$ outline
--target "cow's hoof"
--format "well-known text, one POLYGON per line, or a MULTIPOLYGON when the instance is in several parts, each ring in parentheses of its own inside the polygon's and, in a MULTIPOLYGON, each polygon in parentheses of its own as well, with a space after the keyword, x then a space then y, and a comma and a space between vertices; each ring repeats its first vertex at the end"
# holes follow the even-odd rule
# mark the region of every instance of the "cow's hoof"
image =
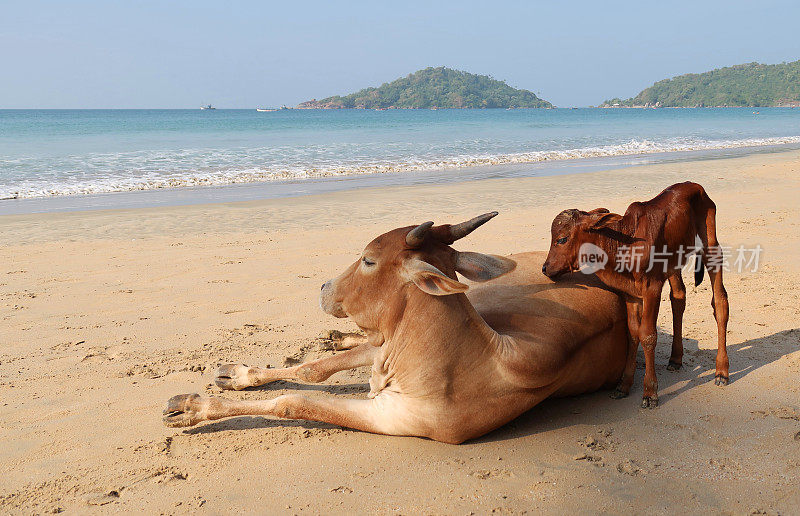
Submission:
POLYGON ((214 380, 217 386, 225 390, 241 390, 255 385, 251 376, 251 368, 245 365, 239 364, 226 364, 219 367, 216 372, 214 380))
POLYGON ((642 400, 641 407, 642 408, 650 408, 648 409, 656 408, 658 405, 658 400, 657 396, 650 397, 646 396, 644 396, 642 400))
POLYGON ((729 381, 729 377, 721 374, 717 374, 715 377, 715 385, 721 386, 728 385, 729 381))
POLYGON ((629 393, 622 390, 620 388, 616 388, 609 394, 610 398, 615 399, 621 399, 627 397, 629 393))
POLYGON ((669 361, 669 362, 666 369, 669 371, 679 371, 682 367, 682 363, 678 362, 669 361))
POLYGON ((346 333, 336 330, 329 330, 322 335, 321 349, 328 351, 338 351, 351 349, 365 342, 366 342, 366 337, 357 333, 346 333))
POLYGON ((185 394, 174 396, 169 399, 166 408, 163 412, 164 415, 163 420, 164 424, 169 427, 186 427, 195 425, 205 419, 201 414, 206 404, 204 399, 198 394, 185 394))

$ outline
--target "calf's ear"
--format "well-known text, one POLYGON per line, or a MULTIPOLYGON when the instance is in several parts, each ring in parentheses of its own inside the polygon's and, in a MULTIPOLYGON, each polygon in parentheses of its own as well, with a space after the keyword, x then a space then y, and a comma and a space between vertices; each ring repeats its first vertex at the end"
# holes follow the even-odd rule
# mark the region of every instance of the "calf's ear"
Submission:
POLYGON ((473 281, 482 282, 496 278, 514 270, 516 266, 516 262, 510 259, 504 257, 471 252, 458 252, 455 269, 465 277, 473 281))
POLYGON ((589 231, 598 231, 607 227, 617 222, 623 218, 622 216, 617 214, 611 213, 599 213, 595 214, 595 220, 589 224, 589 231))
POLYGON ((447 276, 434 266, 424 261, 417 258, 411 258, 405 261, 404 267, 407 278, 423 291, 432 295, 449 295, 464 292, 468 290, 468 286, 447 276))

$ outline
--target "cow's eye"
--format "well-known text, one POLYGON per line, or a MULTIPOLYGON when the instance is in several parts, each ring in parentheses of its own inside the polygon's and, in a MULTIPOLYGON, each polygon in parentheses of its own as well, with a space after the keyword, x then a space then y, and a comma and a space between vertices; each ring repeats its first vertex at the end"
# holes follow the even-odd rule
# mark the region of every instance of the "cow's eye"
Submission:
POLYGON ((565 244, 567 241, 567 237, 563 237, 556 240, 557 245, 558 244, 565 244))
POLYGON ((375 262, 370 260, 365 257, 362 257, 362 262, 367 266, 371 266, 375 265, 375 262))

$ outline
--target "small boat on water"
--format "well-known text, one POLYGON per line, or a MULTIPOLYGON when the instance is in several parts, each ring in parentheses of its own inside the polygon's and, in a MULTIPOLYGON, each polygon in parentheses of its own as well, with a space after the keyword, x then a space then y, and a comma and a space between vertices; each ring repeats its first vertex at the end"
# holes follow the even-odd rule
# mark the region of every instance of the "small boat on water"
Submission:
POLYGON ((207 105, 203 106, 200 107, 201 110, 213 110, 217 109, 210 104, 207 105))
POLYGON ((273 112, 279 110, 275 108, 256 108, 256 111, 261 112, 273 112))

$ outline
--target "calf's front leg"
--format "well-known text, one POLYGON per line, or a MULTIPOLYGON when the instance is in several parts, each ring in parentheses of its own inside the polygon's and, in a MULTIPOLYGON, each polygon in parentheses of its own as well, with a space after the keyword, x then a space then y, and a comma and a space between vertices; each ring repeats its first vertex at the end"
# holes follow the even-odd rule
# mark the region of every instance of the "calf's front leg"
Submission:
POLYGON ((626 301, 628 332, 628 347, 626 365, 621 379, 614 391, 610 394, 612 398, 617 399, 626 397, 629 393, 633 383, 636 365, 636 359, 639 343, 639 329, 642 312, 642 303, 641 299, 631 298, 626 301))
POLYGON ((645 355, 645 374, 643 384, 643 391, 642 408, 654 408, 658 406, 658 384, 655 369, 655 350, 657 342, 657 321, 663 282, 652 282, 646 285, 643 297, 641 322, 639 330, 640 340, 645 355))
POLYGON ((333 356, 307 362, 291 367, 272 369, 268 368, 250 367, 240 364, 225 364, 216 371, 215 382, 220 388, 228 390, 240 390, 250 387, 263 385, 279 380, 296 380, 305 382, 316 383, 324 381, 336 372, 372 364, 375 356, 380 348, 370 343, 365 336, 362 343, 353 348, 333 356))

